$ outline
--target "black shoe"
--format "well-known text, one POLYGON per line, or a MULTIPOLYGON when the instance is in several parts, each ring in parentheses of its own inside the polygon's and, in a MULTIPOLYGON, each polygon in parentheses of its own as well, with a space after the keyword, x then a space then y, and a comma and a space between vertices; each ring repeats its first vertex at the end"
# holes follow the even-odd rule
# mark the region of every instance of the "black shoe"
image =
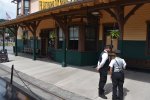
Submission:
POLYGON ((108 99, 107 98, 104 94, 102 94, 100 95, 98 96, 104 99, 108 99))
POLYGON ((115 97, 113 97, 112 100, 119 100, 121 99, 117 96, 115 97))

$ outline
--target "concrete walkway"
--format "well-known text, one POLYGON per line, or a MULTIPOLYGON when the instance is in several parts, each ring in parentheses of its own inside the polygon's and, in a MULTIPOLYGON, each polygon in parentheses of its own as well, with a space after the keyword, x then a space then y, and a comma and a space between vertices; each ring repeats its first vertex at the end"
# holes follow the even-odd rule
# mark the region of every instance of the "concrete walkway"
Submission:
MULTIPOLYGON (((102 99, 98 97, 98 87, 99 75, 95 70, 94 68, 90 67, 76 67, 70 66, 66 67, 62 67, 61 64, 56 63, 52 62, 43 61, 39 60, 33 61, 32 59, 24 57, 18 56, 16 57, 12 55, 9 55, 10 62, 4 63, 1 64, 11 67, 13 63, 14 65, 16 70, 20 71, 30 76, 40 80, 43 82, 50 84, 52 84, 60 88, 71 92, 84 97, 94 100, 102 100, 102 99)), ((124 95, 125 100, 149 100, 150 96, 149 94, 150 92, 150 74, 146 73, 137 72, 131 71, 127 71, 125 72, 126 76, 124 87, 124 95)), ((106 90, 106 94, 108 98, 108 100, 111 100, 112 92, 111 88, 112 88, 111 80, 110 79, 110 75, 108 75, 108 78, 106 86, 105 85, 106 90)))

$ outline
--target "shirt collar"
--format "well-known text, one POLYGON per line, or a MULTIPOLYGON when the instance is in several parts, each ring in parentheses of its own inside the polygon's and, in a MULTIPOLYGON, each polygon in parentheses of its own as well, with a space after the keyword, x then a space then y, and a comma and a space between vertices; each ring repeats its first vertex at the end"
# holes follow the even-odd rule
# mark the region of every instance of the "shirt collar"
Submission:
POLYGON ((114 57, 117 58, 121 58, 119 57, 114 57))
POLYGON ((104 52, 108 53, 105 49, 104 52))

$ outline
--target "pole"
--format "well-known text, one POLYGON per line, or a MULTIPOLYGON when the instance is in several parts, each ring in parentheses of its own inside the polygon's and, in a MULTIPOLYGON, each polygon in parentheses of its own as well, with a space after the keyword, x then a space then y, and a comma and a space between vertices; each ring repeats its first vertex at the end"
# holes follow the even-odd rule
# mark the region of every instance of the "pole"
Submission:
POLYGON ((10 83, 12 86, 13 80, 13 75, 14 65, 12 65, 11 72, 11 79, 10 83))
POLYGON ((3 28, 3 51, 5 50, 5 34, 4 33, 5 33, 3 28))
POLYGON ((63 57, 63 61, 62 66, 65 67, 67 66, 66 61, 66 39, 64 34, 63 48, 63 53, 64 53, 63 57))
POLYGON ((17 45, 17 31, 15 34, 15 56, 18 56, 18 52, 17 45))
POLYGON ((34 45, 33 50, 33 60, 36 60, 36 35, 35 34, 37 33, 34 33, 33 38, 33 47, 34 45))

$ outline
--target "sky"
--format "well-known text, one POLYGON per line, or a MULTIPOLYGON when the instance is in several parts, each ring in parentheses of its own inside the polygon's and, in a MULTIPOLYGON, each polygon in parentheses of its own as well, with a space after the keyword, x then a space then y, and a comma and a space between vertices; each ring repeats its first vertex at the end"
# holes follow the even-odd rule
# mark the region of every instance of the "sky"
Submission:
POLYGON ((12 19, 16 18, 16 4, 10 2, 13 0, 0 0, 0 19, 7 19, 6 13, 7 11, 7 13, 11 18, 12 19))

